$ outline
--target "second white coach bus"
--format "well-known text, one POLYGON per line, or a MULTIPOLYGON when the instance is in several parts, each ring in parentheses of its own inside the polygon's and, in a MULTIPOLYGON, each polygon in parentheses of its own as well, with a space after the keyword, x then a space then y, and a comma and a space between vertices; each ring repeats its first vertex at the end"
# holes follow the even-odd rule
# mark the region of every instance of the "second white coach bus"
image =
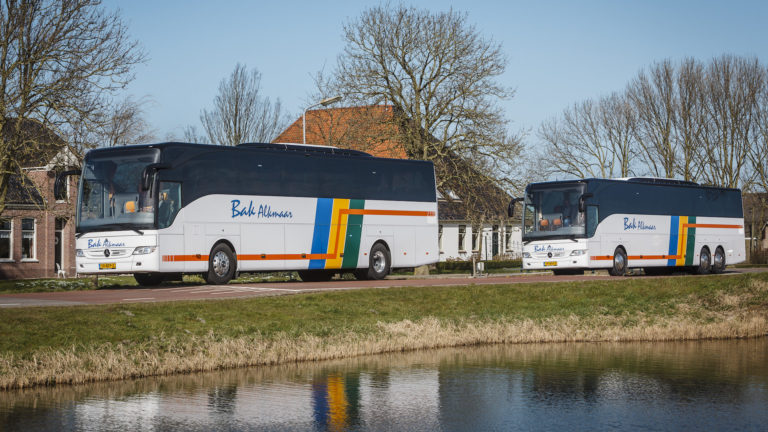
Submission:
POLYGON ((77 205, 76 266, 80 274, 132 273, 141 285, 153 285, 185 273, 202 274, 209 283, 225 284, 239 272, 297 270, 303 280, 327 280, 340 271, 354 272, 358 278, 384 278, 392 268, 420 266, 438 261, 438 225, 434 168, 431 162, 378 158, 362 152, 329 147, 277 144, 243 144, 233 147, 177 143, 160 144, 91 150, 85 157, 82 171, 77 205))
POLYGON ((523 269, 551 269, 556 274, 582 273, 586 269, 608 269, 611 275, 624 275, 629 268, 643 268, 646 274, 668 273, 677 268, 686 268, 702 274, 723 272, 726 265, 745 261, 744 227, 741 192, 737 189, 702 186, 692 182, 652 178, 627 178, 623 179, 590 179, 536 183, 526 186, 524 197, 515 199, 510 205, 510 216, 514 211, 515 202, 523 201, 523 269))

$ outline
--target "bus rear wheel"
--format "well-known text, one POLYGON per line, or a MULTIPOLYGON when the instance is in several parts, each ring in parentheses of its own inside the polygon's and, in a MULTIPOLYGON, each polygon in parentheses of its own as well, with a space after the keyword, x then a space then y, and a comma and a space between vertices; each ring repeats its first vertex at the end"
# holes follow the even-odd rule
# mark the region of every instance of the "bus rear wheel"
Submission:
POLYGON ((627 271, 628 263, 627 256, 625 250, 621 247, 617 247, 614 252, 613 259, 613 266, 609 270, 609 274, 612 276, 622 276, 626 275, 627 271))
POLYGON ((208 284, 227 284, 234 276, 236 268, 236 259, 234 254, 230 247, 224 243, 220 243, 213 248, 209 257, 209 269, 204 278, 208 284))
POLYGON ((705 245, 702 249, 700 253, 700 260, 699 264, 696 269, 696 273, 702 275, 710 273, 712 265, 712 259, 711 254, 709 249, 705 245))
POLYGON ((298 274, 302 281, 307 282, 325 282, 331 280, 335 274, 335 272, 326 270, 299 270, 298 274))
POLYGON ((134 278, 140 286, 155 286, 161 284, 165 279, 166 274, 160 273, 135 273, 134 278))
POLYGON ((716 274, 723 273, 726 265, 726 261, 724 252, 724 248, 718 246, 716 250, 714 255, 712 268, 712 272, 716 274))

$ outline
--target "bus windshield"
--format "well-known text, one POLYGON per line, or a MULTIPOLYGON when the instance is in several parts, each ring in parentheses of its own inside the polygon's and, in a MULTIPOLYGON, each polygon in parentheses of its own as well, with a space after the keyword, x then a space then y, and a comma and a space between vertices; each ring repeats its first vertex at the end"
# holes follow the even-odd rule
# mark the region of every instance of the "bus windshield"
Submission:
POLYGON ((544 239, 584 237, 585 233, 585 220, 584 213, 579 211, 578 207, 579 199, 585 190, 585 184, 561 184, 534 188, 526 191, 523 210, 523 223, 524 227, 523 240, 528 241, 544 239))
POLYGON ((99 230, 145 229, 154 227, 155 215, 155 195, 152 190, 141 191, 141 179, 143 171, 148 165, 156 162, 159 156, 159 151, 155 149, 143 149, 139 150, 112 153, 107 157, 86 157, 82 174, 77 223, 78 232, 85 232, 99 230))

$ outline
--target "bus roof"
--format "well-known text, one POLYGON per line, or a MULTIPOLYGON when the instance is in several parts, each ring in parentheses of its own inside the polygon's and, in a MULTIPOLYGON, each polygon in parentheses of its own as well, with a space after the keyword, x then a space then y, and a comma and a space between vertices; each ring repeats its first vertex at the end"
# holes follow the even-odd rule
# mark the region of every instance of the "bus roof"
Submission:
POLYGON ((593 178, 551 181, 532 183, 526 187, 535 187, 549 185, 584 183, 594 184, 603 183, 619 183, 650 184, 660 186, 691 187, 694 188, 703 188, 725 190, 740 190, 737 188, 730 188, 707 185, 701 185, 695 182, 682 180, 653 177, 625 177, 623 178, 593 178))
POLYGON ((163 142, 165 143, 147 144, 93 149, 88 153, 94 153, 94 156, 104 153, 110 153, 116 151, 121 151, 151 148, 156 148, 161 150, 170 149, 177 149, 209 151, 213 149, 223 151, 254 150, 263 150, 293 152, 301 152, 315 154, 343 156, 364 157, 374 157, 362 151, 337 148, 332 146, 309 145, 301 144, 273 143, 245 143, 234 146, 223 146, 207 144, 202 144, 178 142, 163 142))

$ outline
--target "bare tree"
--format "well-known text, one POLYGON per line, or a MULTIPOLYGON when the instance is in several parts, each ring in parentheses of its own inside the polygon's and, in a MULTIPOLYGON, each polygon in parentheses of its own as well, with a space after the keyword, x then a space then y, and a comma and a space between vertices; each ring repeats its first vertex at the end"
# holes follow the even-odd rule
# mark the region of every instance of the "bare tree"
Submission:
POLYGON ((610 146, 610 152, 613 156, 611 176, 627 177, 633 174, 634 169, 632 162, 638 151, 636 138, 637 114, 633 106, 624 95, 614 93, 607 97, 602 98, 600 102, 601 121, 607 141, 610 146))
POLYGON ((132 67, 146 58, 137 43, 129 39, 126 28, 118 13, 106 13, 98 0, 20 0, 3 2, 0 6, 0 126, 0 138, 0 213, 4 209, 9 176, 19 173, 22 162, 52 134, 62 137, 78 136, 78 131, 97 128, 103 120, 110 96, 133 79, 132 67), (39 129, 48 132, 38 135, 23 131, 31 124, 39 125, 39 129))
POLYGON ((246 66, 238 63, 230 76, 219 83, 218 94, 214 99, 214 105, 211 111, 203 110, 200 117, 201 122, 210 142, 215 144, 232 146, 245 142, 270 142, 284 129, 288 122, 279 99, 273 103, 268 98, 261 95, 261 73, 254 69, 249 72, 246 66))
POLYGON ((578 176, 626 176, 636 173, 695 181, 726 187, 748 187, 764 166, 757 160, 765 155, 754 151, 765 137, 759 133, 766 97, 760 97, 766 86, 768 74, 757 60, 726 55, 715 59, 706 65, 694 59, 685 59, 677 65, 668 60, 655 64, 649 69, 640 71, 627 87, 624 95, 614 94, 595 104, 590 99, 565 110, 561 117, 542 124, 538 133, 544 142, 549 172, 578 176))
POLYGON ((545 142, 544 153, 541 158, 550 173, 584 178, 589 177, 602 177, 629 176, 632 171, 631 161, 636 152, 635 136, 636 112, 631 104, 618 93, 602 98, 596 103, 590 99, 576 104, 564 111, 561 117, 544 122, 539 130, 539 137, 545 142))
POLYGON ((748 182, 745 176, 755 129, 757 125, 756 118, 758 110, 757 103, 761 88, 765 86, 765 73, 756 59, 746 59, 727 55, 713 60, 707 69, 705 85, 706 89, 706 100, 707 120, 704 127, 703 142, 705 146, 704 156, 706 163, 706 169, 702 171, 702 179, 708 183, 729 187, 739 187, 748 182))
POLYGON ((692 181, 698 179, 704 164, 703 158, 704 150, 702 145, 704 128, 707 122, 705 104, 706 91, 704 87, 705 75, 703 64, 694 59, 684 59, 680 65, 676 74, 677 98, 676 113, 674 117, 673 137, 679 157, 676 157, 677 173, 683 180, 692 181))
MULTIPOLYGON (((350 105, 393 105, 399 136, 397 141, 410 157, 441 163, 457 156, 469 160, 488 158, 512 162, 519 151, 519 139, 507 130, 508 124, 497 102, 513 95, 512 91, 500 85, 495 79, 505 71, 507 62, 499 44, 485 38, 467 20, 467 16, 453 11, 435 13, 410 7, 385 5, 371 8, 344 26, 345 51, 339 56, 333 78, 333 85, 350 105)), ((462 176, 446 169, 438 180, 438 187, 460 181, 462 176)), ((502 171, 481 173, 499 183, 509 177, 502 171)))
POLYGON ((155 139, 155 135, 150 129, 144 117, 143 107, 147 103, 146 100, 135 101, 131 98, 127 98, 116 103, 112 108, 108 114, 107 120, 101 130, 102 141, 102 145, 110 147, 148 143, 155 139))
POLYGON ((669 59, 653 65, 648 72, 643 71, 629 84, 627 95, 634 105, 637 115, 637 125, 636 129, 637 139, 641 146, 643 158, 651 174, 658 177, 674 178, 675 174, 677 151, 673 139, 673 128, 675 123, 676 105, 676 98, 674 72, 674 67, 669 59))

